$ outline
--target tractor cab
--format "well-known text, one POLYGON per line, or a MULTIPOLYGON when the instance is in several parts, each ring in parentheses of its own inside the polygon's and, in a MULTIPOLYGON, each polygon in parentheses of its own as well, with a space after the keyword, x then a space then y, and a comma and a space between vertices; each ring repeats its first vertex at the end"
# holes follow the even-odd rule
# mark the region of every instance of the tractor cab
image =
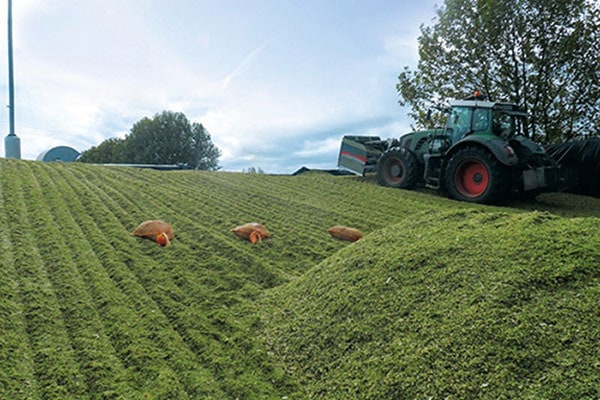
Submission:
POLYGON ((517 105, 508 103, 492 102, 477 93, 473 97, 463 100, 456 100, 450 103, 450 107, 443 109, 448 115, 446 125, 441 132, 429 136, 429 150, 427 154, 423 154, 424 168, 424 179, 428 187, 439 188, 442 176, 442 159, 447 159, 462 147, 471 144, 476 143, 491 150, 504 164, 511 165, 518 159, 514 155, 514 149, 508 145, 510 141, 518 145, 518 140, 512 140, 519 136, 523 139, 523 131, 526 124, 527 114, 520 109, 517 105))
POLYGON ((431 154, 443 154, 456 144, 468 136, 475 136, 495 138, 507 141, 518 135, 523 135, 527 114, 516 105, 508 103, 500 103, 488 101, 477 95, 466 100, 453 101, 448 108, 444 110, 448 113, 447 123, 441 134, 431 135, 429 149, 431 154))

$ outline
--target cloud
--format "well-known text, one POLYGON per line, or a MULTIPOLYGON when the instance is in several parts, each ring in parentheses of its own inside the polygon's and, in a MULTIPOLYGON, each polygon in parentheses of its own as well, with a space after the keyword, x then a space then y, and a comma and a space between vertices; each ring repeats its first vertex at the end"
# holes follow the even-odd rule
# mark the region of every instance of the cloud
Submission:
POLYGON ((418 60, 418 36, 406 35, 390 35, 383 38, 383 47, 388 55, 397 59, 401 57, 406 59, 409 54, 411 59, 418 60))
POLYGON ((268 40, 250 52, 234 70, 228 75, 223 79, 222 89, 225 90, 229 87, 231 80, 241 74, 249 63, 272 41, 268 40))
POLYGON ((318 156, 329 155, 334 153, 338 151, 340 146, 340 138, 336 136, 318 140, 308 140, 303 143, 303 147, 299 150, 292 153, 296 157, 308 158, 318 156))

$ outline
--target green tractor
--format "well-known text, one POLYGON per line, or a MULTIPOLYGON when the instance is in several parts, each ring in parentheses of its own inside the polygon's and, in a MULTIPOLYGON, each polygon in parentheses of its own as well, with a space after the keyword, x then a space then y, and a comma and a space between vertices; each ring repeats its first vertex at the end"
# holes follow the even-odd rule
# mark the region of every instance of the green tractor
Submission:
POLYGON ((338 162, 340 168, 362 175, 371 172, 375 172, 380 185, 396 188, 412 189, 419 185, 441 190, 451 198, 462 201, 488 204, 497 203, 515 194, 534 196, 540 192, 557 190, 560 179, 560 171, 554 159, 547 154, 543 148, 523 134, 527 116, 517 105, 492 101, 477 95, 468 99, 451 102, 449 107, 440 109, 448 114, 445 128, 407 133, 398 139, 383 140, 372 136, 345 136, 342 141, 338 162))

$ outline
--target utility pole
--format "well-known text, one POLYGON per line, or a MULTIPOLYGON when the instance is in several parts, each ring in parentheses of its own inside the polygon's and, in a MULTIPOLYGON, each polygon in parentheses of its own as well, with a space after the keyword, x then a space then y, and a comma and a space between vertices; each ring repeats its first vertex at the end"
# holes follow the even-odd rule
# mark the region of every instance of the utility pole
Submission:
POLYGON ((5 148, 6 158, 12 158, 21 159, 21 154, 20 139, 15 135, 14 120, 14 89, 13 66, 13 59, 12 16, 12 0, 8 0, 8 74, 9 106, 8 104, 9 112, 9 133, 5 139, 5 148))

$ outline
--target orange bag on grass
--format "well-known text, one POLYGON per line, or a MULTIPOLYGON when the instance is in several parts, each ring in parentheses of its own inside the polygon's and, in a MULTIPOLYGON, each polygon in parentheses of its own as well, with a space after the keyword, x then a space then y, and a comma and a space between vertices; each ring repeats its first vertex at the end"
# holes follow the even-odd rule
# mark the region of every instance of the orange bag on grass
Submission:
POLYGON ((330 228, 327 231, 332 237, 353 242, 354 242, 362 238, 362 233, 357 229, 344 226, 338 225, 330 228))
POLYGON ((141 223, 132 234, 134 236, 144 237, 157 242, 160 246, 167 246, 174 237, 173 231, 171 225, 166 222, 162 220, 149 220, 141 223))
POLYGON ((231 231, 237 236, 243 239, 248 240, 253 244, 261 241, 262 239, 270 237, 270 233, 265 226, 256 222, 252 222, 233 228, 231 231))

